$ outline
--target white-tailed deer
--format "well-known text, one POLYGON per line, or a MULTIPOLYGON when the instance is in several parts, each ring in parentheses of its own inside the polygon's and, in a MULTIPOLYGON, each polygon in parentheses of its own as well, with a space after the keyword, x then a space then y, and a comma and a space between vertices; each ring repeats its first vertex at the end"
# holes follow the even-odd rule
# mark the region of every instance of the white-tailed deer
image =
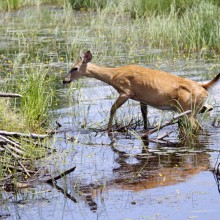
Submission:
POLYGON ((113 117, 117 109, 125 103, 129 98, 140 102, 144 124, 144 128, 147 128, 147 104, 158 109, 165 110, 183 111, 192 110, 192 111, 188 116, 190 122, 194 129, 198 129, 198 123, 196 119, 196 114, 208 110, 204 105, 208 94, 207 90, 219 79, 220 73, 212 80, 208 83, 203 85, 194 81, 171 74, 163 71, 151 69, 135 65, 130 65, 114 68, 101 67, 91 63, 92 55, 90 51, 85 52, 87 53, 81 55, 80 61, 73 65, 67 76, 64 78, 63 83, 68 83, 83 76, 90 77, 100 80, 114 87, 119 92, 119 96, 113 105, 110 112, 110 116, 108 124, 108 131, 112 128, 113 117))

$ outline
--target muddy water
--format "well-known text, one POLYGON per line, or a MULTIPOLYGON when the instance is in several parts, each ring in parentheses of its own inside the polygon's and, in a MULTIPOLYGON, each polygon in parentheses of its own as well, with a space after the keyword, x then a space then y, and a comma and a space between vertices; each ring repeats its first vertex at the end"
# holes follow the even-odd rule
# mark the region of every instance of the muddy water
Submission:
MULTIPOLYGON (((110 137, 104 130, 108 120, 110 108, 118 94, 112 88, 101 82, 91 79, 83 79, 70 87, 63 87, 60 81, 53 83, 57 83, 59 103, 57 109, 51 112, 52 118, 51 125, 58 121, 62 126, 56 136, 51 140, 51 144, 57 149, 56 153, 40 163, 42 167, 56 174, 76 165, 76 170, 65 178, 58 181, 56 186, 52 186, 34 182, 31 188, 22 190, 15 194, 2 192, 1 199, 0 214, 10 215, 6 219, 117 219, 218 219, 219 215, 220 196, 215 177, 210 170, 218 163, 220 137, 219 136, 220 128, 218 122, 212 124, 220 112, 219 106, 220 100, 219 96, 220 88, 219 84, 214 88, 208 102, 215 105, 214 111, 201 122, 204 129, 194 142, 183 143, 179 138, 176 124, 165 128, 158 134, 153 134, 148 138, 153 139, 166 131, 173 131, 164 143, 142 142, 139 135, 144 131, 138 102, 128 101, 117 113, 116 119, 119 124, 127 124, 132 120, 139 123, 135 124, 135 128, 125 133, 115 133, 110 137)), ((207 60, 199 61, 194 59, 188 60, 171 60, 170 58, 156 59, 149 63, 145 63, 145 58, 140 55, 136 55, 140 64, 154 68, 160 68, 197 81, 204 81, 206 73, 215 64, 207 60)), ((51 51, 52 49, 51 41, 47 44, 51 47, 45 48, 45 41, 54 37, 51 31, 54 27, 44 23, 39 29, 41 31, 35 42, 42 50, 51 51)), ((149 121, 152 126, 163 119, 170 118, 172 114, 149 108, 149 121)), ((55 68, 54 74, 59 74, 60 69, 66 71, 68 63, 54 61, 46 65, 50 68, 55 68)), ((16 20, 24 25, 23 16, 27 18, 27 14, 20 13, 16 20)), ((2 52, 5 56, 12 57, 13 52, 6 50, 2 45, 2 52)), ((114 60, 125 60, 126 54, 122 52, 114 60)), ((13 13, 9 20, 12 24, 10 32, 14 32, 13 13)), ((151 50, 147 53, 158 54, 163 52, 159 50, 151 50)), ((16 38, 5 43, 15 46, 16 38)), ((110 65, 108 57, 101 62, 105 65, 110 65)), ((57 40, 61 45, 67 43, 57 40)), ((62 16, 62 11, 58 14, 62 16)))

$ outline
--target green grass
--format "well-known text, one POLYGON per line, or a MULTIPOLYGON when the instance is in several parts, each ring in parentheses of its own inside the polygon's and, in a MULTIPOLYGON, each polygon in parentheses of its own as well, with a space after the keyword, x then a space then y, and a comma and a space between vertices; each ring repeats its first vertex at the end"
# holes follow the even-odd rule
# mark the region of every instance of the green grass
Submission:
POLYGON ((48 76, 48 71, 42 67, 34 68, 29 68, 24 70, 22 78, 16 80, 16 85, 12 86, 10 83, 7 87, 11 90, 14 86, 14 90, 22 95, 22 98, 16 98, 16 100, 5 99, 1 98, 0 113, 0 129, 5 130, 11 131, 26 132, 44 133, 49 126, 49 112, 52 108, 55 93, 53 84, 54 78, 48 76))
POLYGON ((219 9, 212 4, 205 1, 201 1, 198 5, 195 5, 191 8, 185 11, 180 18, 175 10, 170 12, 169 14, 161 15, 152 15, 145 20, 141 19, 139 20, 142 26, 141 30, 145 27, 144 35, 143 38, 148 39, 153 47, 168 48, 174 48, 175 51, 187 51, 188 53, 197 50, 211 49, 220 50, 220 32, 218 31, 220 27, 220 18, 218 13, 219 9))
POLYGON ((49 111, 52 107, 53 97, 54 99, 54 93, 53 88, 50 83, 51 79, 48 76, 48 70, 44 69, 43 67, 33 68, 30 67, 30 69, 26 69, 20 82, 18 82, 18 87, 19 91, 22 96, 21 102, 19 110, 24 119, 26 124, 30 131, 35 132, 41 132, 45 127, 49 125, 49 111))

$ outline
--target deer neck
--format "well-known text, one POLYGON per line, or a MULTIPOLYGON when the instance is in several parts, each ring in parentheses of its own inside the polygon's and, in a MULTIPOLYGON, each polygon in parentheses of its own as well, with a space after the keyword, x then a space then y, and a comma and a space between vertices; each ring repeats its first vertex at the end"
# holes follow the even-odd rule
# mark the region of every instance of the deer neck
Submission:
POLYGON ((109 68, 101 67, 91 63, 88 63, 87 66, 86 75, 87 77, 91 77, 99 80, 111 85, 112 77, 114 74, 114 69, 117 69, 115 68, 109 68))

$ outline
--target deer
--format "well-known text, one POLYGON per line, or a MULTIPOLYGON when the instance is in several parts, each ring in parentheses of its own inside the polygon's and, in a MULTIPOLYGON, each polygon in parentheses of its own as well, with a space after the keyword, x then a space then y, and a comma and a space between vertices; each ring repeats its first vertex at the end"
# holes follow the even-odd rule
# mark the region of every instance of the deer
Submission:
POLYGON ((153 69, 138 65, 127 65, 119 67, 104 67, 91 63, 92 59, 92 53, 89 51, 80 54, 80 60, 74 64, 67 75, 63 78, 63 83, 67 84, 81 77, 91 77, 104 82, 113 87, 119 94, 119 96, 111 107, 109 120, 107 128, 109 132, 112 131, 113 118, 118 108, 119 108, 129 99, 130 99, 140 102, 141 113, 143 118, 144 129, 148 129, 148 121, 147 116, 148 112, 147 105, 162 110, 168 110, 180 112, 191 110, 187 115, 188 120, 192 126, 193 130, 199 130, 201 127, 196 117, 198 113, 203 113, 212 110, 212 106, 206 104, 206 100, 208 96, 208 90, 217 82, 220 77, 220 73, 215 76, 212 80, 205 84, 201 84, 190 79, 181 77, 164 71, 153 69))

